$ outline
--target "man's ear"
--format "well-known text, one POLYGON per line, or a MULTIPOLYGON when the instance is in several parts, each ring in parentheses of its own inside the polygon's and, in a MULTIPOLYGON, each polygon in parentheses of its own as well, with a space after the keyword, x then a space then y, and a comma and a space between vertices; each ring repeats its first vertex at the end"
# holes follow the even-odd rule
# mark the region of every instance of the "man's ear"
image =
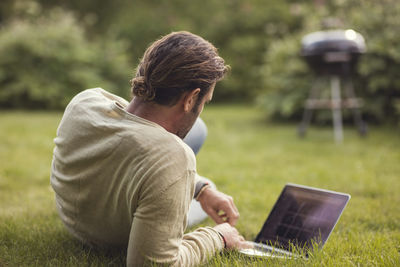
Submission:
POLYGON ((183 103, 184 107, 184 111, 187 112, 191 111, 195 105, 199 96, 200 90, 202 89, 198 88, 196 89, 191 91, 184 95, 184 101, 183 103))

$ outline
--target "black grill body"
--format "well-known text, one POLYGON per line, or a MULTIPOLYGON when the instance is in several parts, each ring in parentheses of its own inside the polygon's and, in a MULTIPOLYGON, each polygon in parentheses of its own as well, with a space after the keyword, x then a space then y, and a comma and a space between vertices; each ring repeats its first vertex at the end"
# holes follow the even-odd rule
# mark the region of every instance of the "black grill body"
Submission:
POLYGON ((331 30, 329 31, 321 31, 308 34, 302 40, 302 48, 301 55, 304 57, 310 68, 318 74, 333 75, 348 75, 354 72, 358 59, 361 54, 365 53, 366 49, 364 38, 358 33, 353 30, 331 30))

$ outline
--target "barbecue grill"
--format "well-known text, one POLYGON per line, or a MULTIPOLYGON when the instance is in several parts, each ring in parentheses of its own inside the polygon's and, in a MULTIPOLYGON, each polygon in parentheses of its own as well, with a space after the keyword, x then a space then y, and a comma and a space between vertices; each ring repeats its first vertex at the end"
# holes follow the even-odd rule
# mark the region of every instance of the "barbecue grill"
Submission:
POLYGON ((342 119, 341 108, 347 108, 352 109, 355 123, 358 128, 359 132, 363 137, 366 133, 366 124, 362 121, 360 109, 362 105, 362 99, 356 98, 351 79, 351 75, 355 73, 358 60, 361 55, 366 52, 366 48, 365 41, 362 35, 350 29, 347 30, 338 30, 320 31, 309 34, 303 37, 301 54, 317 77, 312 87, 308 98, 305 104, 305 108, 302 121, 299 127, 299 135, 303 137, 311 120, 313 110, 318 109, 331 109, 333 115, 334 133, 336 142, 342 142, 343 138, 342 127, 342 119), (319 99, 320 94, 321 80, 327 77, 330 77, 331 91, 331 99, 319 99), (345 98, 341 97, 341 81, 344 85, 345 98))

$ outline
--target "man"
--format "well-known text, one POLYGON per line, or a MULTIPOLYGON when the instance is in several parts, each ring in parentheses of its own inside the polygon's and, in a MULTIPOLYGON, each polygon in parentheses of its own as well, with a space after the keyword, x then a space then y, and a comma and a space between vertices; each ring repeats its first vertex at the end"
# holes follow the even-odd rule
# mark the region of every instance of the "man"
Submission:
POLYGON ((66 109, 57 131, 52 167, 51 184, 55 192, 58 211, 63 222, 70 232, 85 243, 103 246, 121 246, 127 248, 127 266, 142 266, 146 261, 179 266, 196 265, 223 248, 238 248, 249 247, 234 227, 239 215, 231 197, 220 192, 201 181, 196 172, 196 161, 193 152, 182 140, 187 134, 203 109, 205 103, 211 101, 216 82, 222 79, 227 70, 223 59, 219 57, 214 46, 200 37, 187 32, 177 32, 168 35, 153 43, 146 51, 131 82, 134 97, 130 103, 99 88, 86 90, 75 96, 66 109), (218 225, 214 227, 200 228, 191 233, 184 234, 190 202, 194 197, 199 201, 203 209, 218 225))

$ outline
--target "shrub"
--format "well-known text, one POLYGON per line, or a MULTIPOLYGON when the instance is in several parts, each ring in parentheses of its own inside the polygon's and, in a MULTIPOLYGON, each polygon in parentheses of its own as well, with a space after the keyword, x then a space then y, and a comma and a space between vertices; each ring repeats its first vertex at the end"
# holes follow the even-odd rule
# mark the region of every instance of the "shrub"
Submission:
POLYGON ((138 58, 142 56, 147 46, 157 38, 172 31, 186 30, 200 35, 209 40, 218 48, 221 55, 232 68, 231 74, 218 85, 213 97, 213 101, 227 102, 232 101, 244 101, 251 102, 262 89, 260 67, 263 63, 263 55, 266 49, 265 44, 277 38, 295 30, 299 27, 298 4, 291 0, 279 1, 249 0, 243 1, 221 0, 193 1, 189 4, 183 0, 153 1, 141 1, 119 0, 110 1, 102 0, 68 0, 16 0, 20 1, 34 1, 40 4, 44 9, 59 6, 72 11, 81 19, 92 36, 98 36, 102 38, 104 32, 113 32, 129 41, 129 54, 136 64, 138 58))
POLYGON ((61 5, 74 11, 84 20, 92 17, 94 22, 87 27, 92 34, 99 35, 106 31, 112 31, 130 42, 130 55, 134 60, 142 56, 147 46, 157 38, 172 31, 186 30, 200 35, 210 41, 218 48, 221 55, 232 68, 232 72, 223 81, 218 84, 214 94, 213 101, 227 102, 232 101, 251 101, 259 93, 261 86, 261 77, 259 69, 263 62, 262 60, 266 42, 298 27, 297 15, 293 15, 290 1, 277 1, 251 0, 243 1, 221 0, 193 1, 189 2, 182 0, 154 1, 132 1, 128 0, 100 1, 87 0, 83 5, 81 0, 38 0, 45 6, 61 5))
POLYGON ((262 73, 264 78, 263 83, 264 87, 268 89, 267 93, 262 94, 257 100, 258 104, 263 108, 268 117, 275 119, 298 119, 303 108, 303 103, 312 82, 312 77, 304 61, 300 58, 299 53, 301 46, 299 40, 299 35, 293 35, 286 38, 277 40, 272 42, 266 55, 262 73))
POLYGON ((35 20, 21 19, 12 21, 0 29, 0 108, 23 108, 46 109, 63 109, 73 96, 81 90, 92 87, 102 87, 113 92, 126 96, 129 91, 129 76, 132 68, 128 61, 126 53, 126 46, 123 42, 105 38, 100 42, 90 41, 86 38, 85 33, 72 15, 59 10, 54 10, 47 15, 35 20))

